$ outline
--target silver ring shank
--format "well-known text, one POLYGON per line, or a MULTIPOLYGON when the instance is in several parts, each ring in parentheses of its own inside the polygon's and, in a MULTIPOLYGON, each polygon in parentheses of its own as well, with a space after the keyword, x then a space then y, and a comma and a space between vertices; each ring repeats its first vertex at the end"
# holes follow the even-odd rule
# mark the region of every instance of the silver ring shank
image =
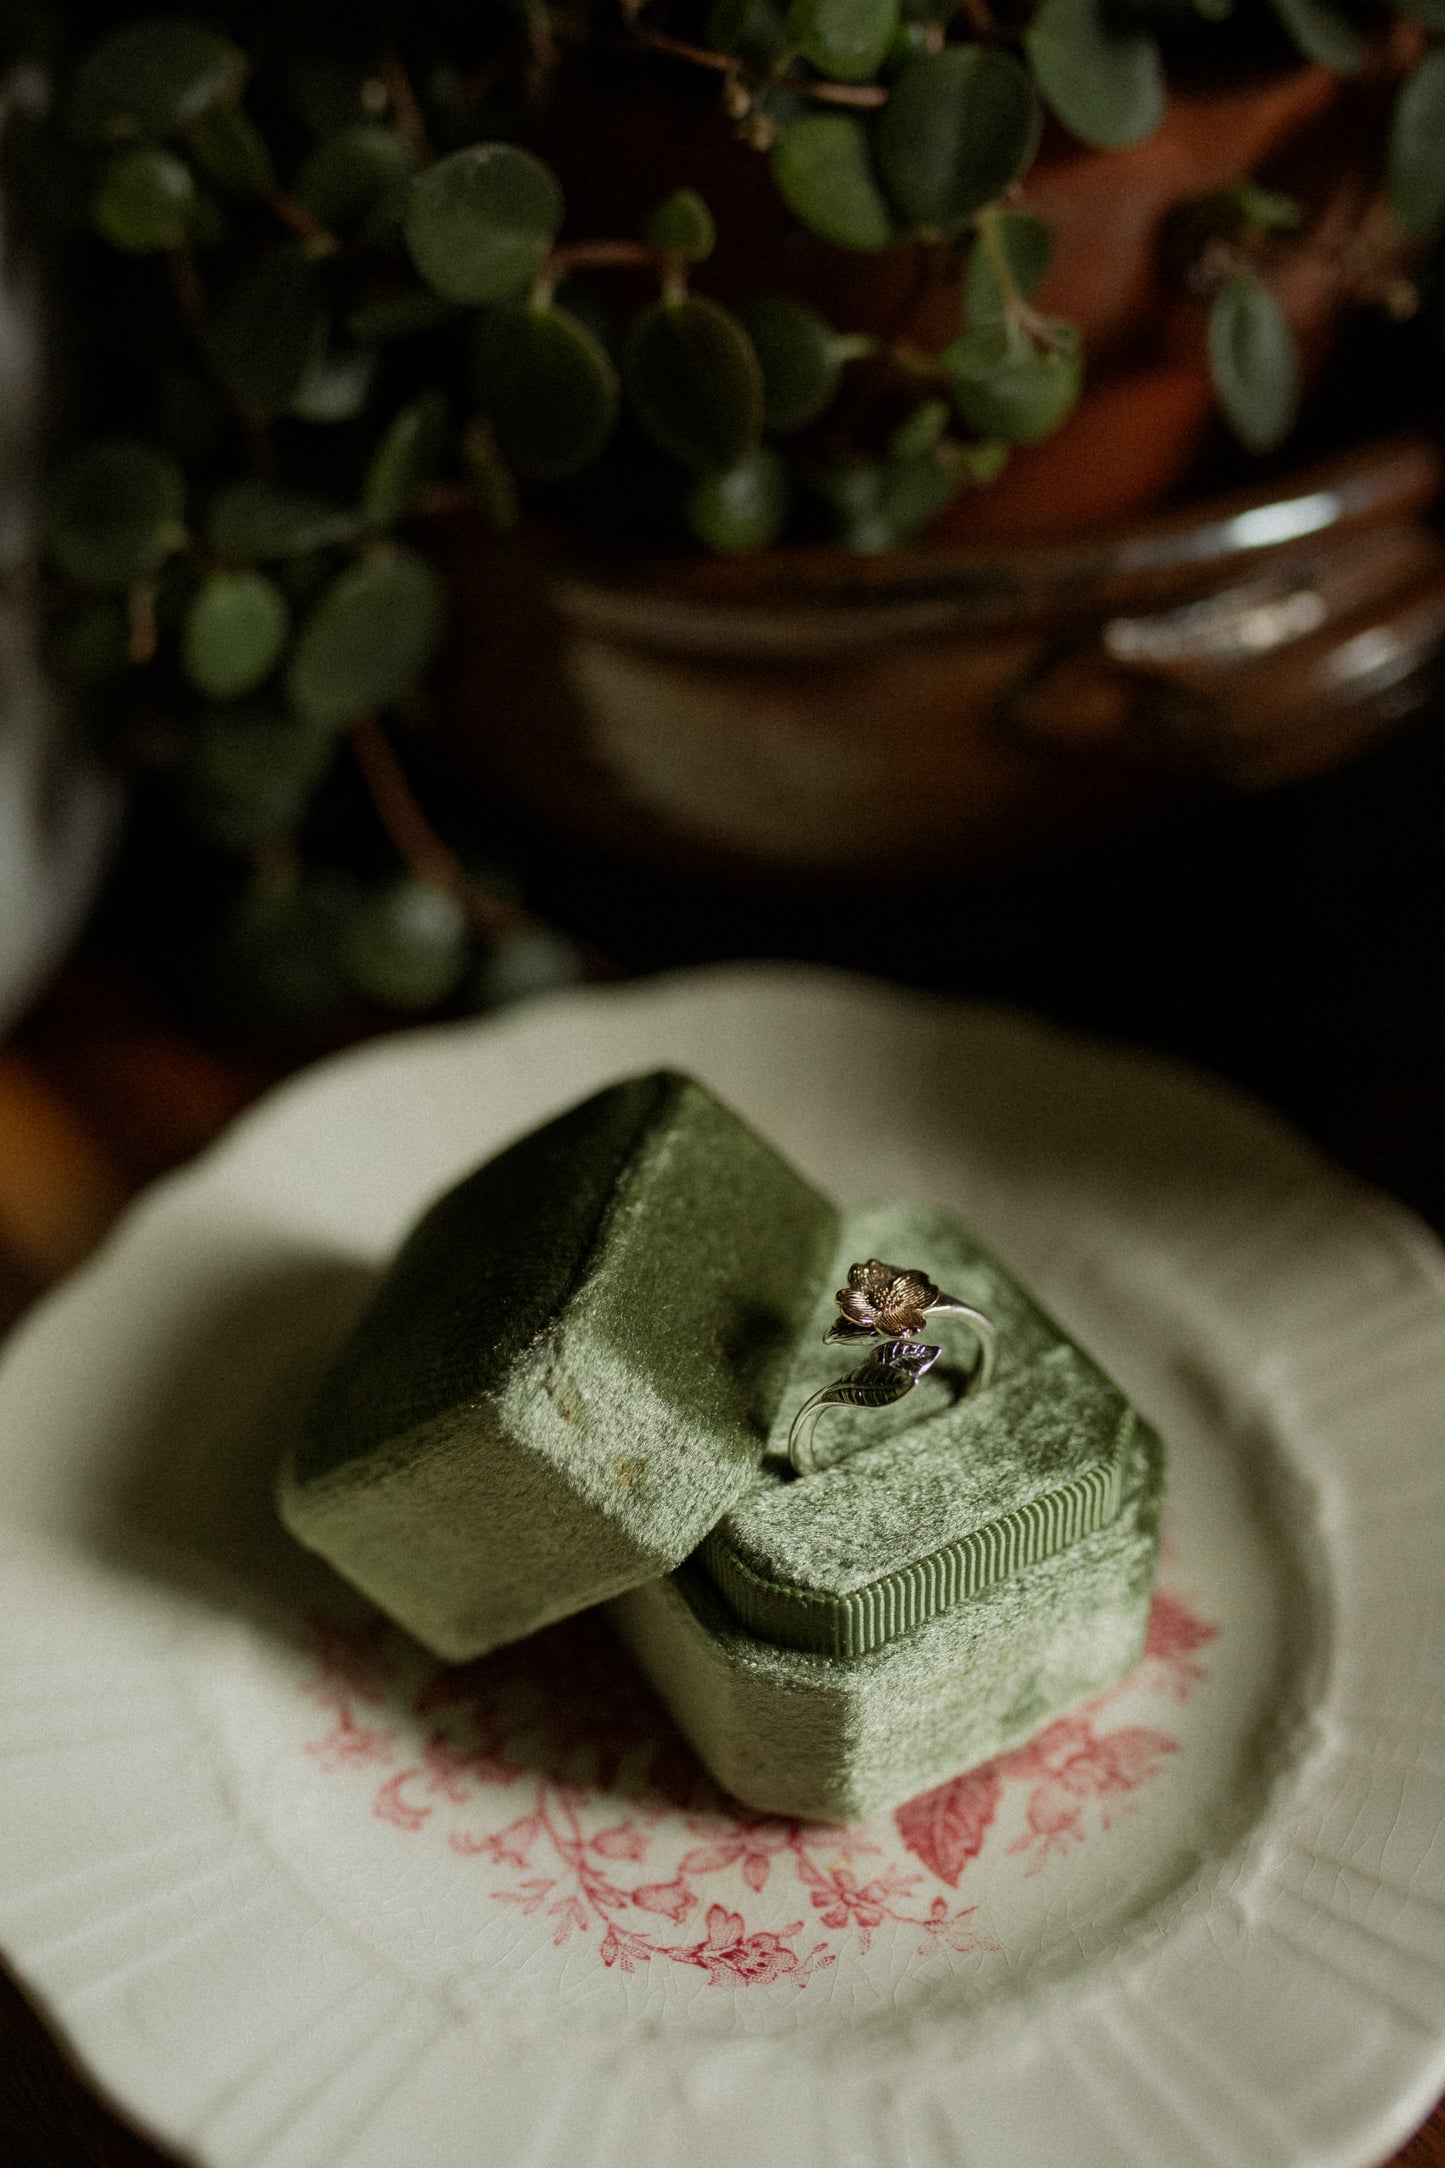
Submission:
MULTIPOLYGON (((799 1409, 790 1428, 787 1447, 789 1461, 797 1475, 808 1476, 835 1462, 817 1459, 813 1437, 820 1417, 832 1407, 885 1406, 907 1395, 917 1380, 903 1368, 893 1373, 899 1384, 889 1393, 866 1394, 858 1388, 856 1372, 849 1374, 816 1391, 799 1409)), ((964 1391, 964 1398, 985 1390, 992 1379, 996 1361, 997 1332, 990 1318, 972 1306, 945 1296, 929 1305, 925 1315, 958 1317, 970 1327, 978 1343, 979 1355, 964 1391)))
POLYGON ((996 1361, 997 1335, 995 1326, 985 1314, 970 1305, 949 1297, 944 1296, 928 1307, 927 1316, 951 1316, 960 1318, 971 1327, 979 1344, 979 1358, 967 1388, 967 1396, 986 1390, 992 1380, 996 1361))

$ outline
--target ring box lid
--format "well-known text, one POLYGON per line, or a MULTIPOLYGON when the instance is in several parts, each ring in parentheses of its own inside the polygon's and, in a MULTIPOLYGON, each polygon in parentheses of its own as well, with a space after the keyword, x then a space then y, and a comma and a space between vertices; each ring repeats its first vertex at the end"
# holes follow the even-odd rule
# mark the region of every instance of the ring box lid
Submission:
POLYGON ((436 1652, 460 1661, 673 1570, 754 1481, 796 1347, 837 1243, 838 1212, 739 1118, 690 1077, 662 1072, 618 1083, 524 1138, 443 1197, 419 1223, 323 1383, 280 1488, 281 1514, 292 1530, 436 1652))

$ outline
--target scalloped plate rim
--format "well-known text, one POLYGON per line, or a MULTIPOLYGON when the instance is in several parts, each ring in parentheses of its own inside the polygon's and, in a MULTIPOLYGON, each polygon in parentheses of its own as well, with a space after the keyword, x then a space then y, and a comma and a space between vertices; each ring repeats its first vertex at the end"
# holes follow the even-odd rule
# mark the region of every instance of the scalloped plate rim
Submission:
MULTIPOLYGON (((330 1058, 278 1087, 190 1166, 154 1185, 134 1206, 95 1257, 21 1324, 0 1362, 0 1407, 16 1368, 41 1356, 71 1307, 121 1296, 123 1275, 142 1235, 162 1239, 171 1220, 210 1197, 235 1210, 267 1161, 285 1153, 293 1124, 305 1128, 317 1107, 333 1103, 355 1110, 391 1080, 439 1061, 444 1069, 463 1050, 482 1042, 497 1060, 547 1040, 559 1024, 589 1046, 645 1035, 735 1005, 757 1017, 776 1017, 779 999, 798 1000, 817 1017, 825 1014, 860 1033, 911 1035, 918 1044, 952 1037, 988 1058, 1003 1046, 1023 1043, 1036 1050, 1039 1068, 1081 1077, 1091 1070, 1132 1081, 1140 1106, 1175 1100, 1198 1110, 1236 1144, 1243 1140, 1308 1190, 1315 1187, 1340 1221, 1353 1220, 1363 1245, 1366 1226, 1409 1267, 1405 1275, 1432 1305, 1426 1352, 1438 1386, 1445 1390, 1445 1258, 1431 1235, 1399 1207, 1345 1181, 1276 1117, 1241 1094, 1163 1056, 1131 1052, 1009 1011, 961 1006, 838 973, 793 966, 722 967, 619 988, 553 996, 494 1021, 433 1026, 376 1041, 330 1058)), ((1342 2168, 1362 2168, 1409 2134, 1445 2084, 1445 2000, 1433 2029, 1403 2010, 1393 2012, 1401 2038, 1414 2017, 1419 2037, 1389 2098, 1366 2096, 1352 2102, 1348 2121, 1326 2136, 1312 2132, 1306 2154, 1303 2135, 1261 2128, 1273 2150, 1260 2149, 1257 2159, 1303 2168, 1328 2160, 1342 2168)), ((1135 1949, 1119 1974, 1112 2006, 1097 1977, 1061 1982, 1033 1996, 1042 2028, 1054 2037, 1059 2070, 1072 2062, 1081 2101, 1090 2082, 1079 2061, 1091 2025, 1129 2063, 1121 2005, 1138 2002, 1151 1972, 1166 1973, 1192 1917, 1185 1905, 1186 1919, 1161 1930, 1158 1949, 1135 1949)), ((1291 1817, 1312 1813, 1333 1752, 1351 1745, 1358 1716, 1333 1710, 1307 1755, 1281 1775, 1275 1797, 1241 1850, 1237 1878, 1247 1899, 1263 1903, 1265 1920, 1277 1893, 1262 1862, 1271 1852, 1289 1851, 1291 1817)), ((129 2100, 124 2049, 90 2043, 83 2000, 52 1993, 52 2004, 83 2056, 92 2045, 102 2079, 122 2102, 129 2100)), ((1410 1501, 1419 1495, 1433 1511, 1436 1533, 1445 1533, 1445 1472, 1420 1460, 1410 1501)), ((713 2040, 711 2062, 742 2066, 745 2083, 756 2082, 755 2065, 767 2042, 721 2043, 713 2040)), ((936 2157, 968 2163, 1013 2160, 1013 2153, 973 2153, 956 2130, 934 2140, 936 2157)), ((573 1083, 555 1095, 534 1091, 517 1129, 588 1087, 573 1083)), ((568 2115, 559 2111, 555 2132, 526 2145, 525 2158, 542 2163, 564 2156, 557 2143, 568 2115)), ((1149 2144, 1129 2127, 1127 2115, 1117 2131, 1120 2162, 1150 2159, 1149 2144)), ((1445 1872, 1437 1866, 1413 1894, 1428 1910, 1445 1909, 1445 1872)), ((1337 1666, 1350 1651, 1355 1612, 1336 1586, 1340 1648, 1331 1652, 1337 1666)), ((1328 1994, 1328 1956, 1312 1979, 1300 1960, 1294 1987, 1319 1997, 1328 1994)), ((159 2130, 182 2135, 173 2117, 153 2100, 129 2103, 159 2130)), ((17 1970, 34 1980, 45 1969, 14 1935, 7 1937, 17 1970)), ((353 2155, 350 2138, 315 2158, 367 2159, 364 2118, 353 2155)), ((1305 1902, 1304 1925, 1290 1913, 1292 1935, 1315 1933, 1325 1912, 1305 1902)), ((603 2138, 587 2158, 620 2156, 623 2124, 619 2119, 613 2139, 603 2138)), ((1208 2096, 1210 2054, 1205 2043, 1194 2079, 1208 2096)), ((820 2129, 840 2111, 814 2099, 820 2129)), ((1201 2132, 1195 2159, 1221 2159, 1201 2132)), ((1156 1979, 1164 2009, 1178 1984, 1156 1979)), ((946 2129, 945 2107, 932 2102, 933 2128, 946 2129)), ((877 2128, 877 2106, 858 2112, 877 2128)), ((1010 2020, 1002 2012, 995 2032, 1010 2033, 1010 2020)), ((441 2033, 432 2036, 428 2055, 443 2046, 441 2033)), ((991 2128, 1004 2128, 995 2100, 991 2128)), ((905 2066, 910 2052, 905 2040, 897 2052, 905 2066)), ((1381 1318, 1391 1315, 1391 1305, 1381 1297, 1381 1318)), ((1150 2094, 1141 2074, 1139 2100, 1150 2094)), ((1387 2005, 1370 2006, 1377 2019, 1387 2005)), ((986 2113, 976 2127, 991 2127, 986 2113)))

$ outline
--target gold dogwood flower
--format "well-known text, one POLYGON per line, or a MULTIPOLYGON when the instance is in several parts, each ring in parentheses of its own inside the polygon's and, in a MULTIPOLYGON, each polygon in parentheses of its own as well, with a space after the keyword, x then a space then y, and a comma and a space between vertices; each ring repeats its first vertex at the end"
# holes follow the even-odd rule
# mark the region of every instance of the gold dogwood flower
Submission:
POLYGON ((905 1270, 875 1258, 850 1267, 847 1287, 838 1291, 835 1299, 844 1320, 857 1332, 891 1339, 923 1330, 928 1306, 939 1299, 939 1288, 925 1273, 912 1269, 905 1270))

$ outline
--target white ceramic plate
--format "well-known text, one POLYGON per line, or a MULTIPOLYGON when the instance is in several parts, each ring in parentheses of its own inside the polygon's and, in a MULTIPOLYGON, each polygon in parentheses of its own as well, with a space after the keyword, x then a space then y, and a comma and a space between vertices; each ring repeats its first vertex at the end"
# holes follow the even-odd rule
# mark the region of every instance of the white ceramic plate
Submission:
POLYGON ((554 1000, 499 1022, 396 1037, 320 1067, 272 1097, 194 1168, 156 1188, 98 1257, 15 1335, 0 1373, 1 1938, 101 2083, 155 2131, 215 2168, 622 2168, 846 2168, 1361 2168, 1399 2144, 1445 2086, 1445 1851, 1442 1847, 1445 1279, 1435 1244, 1406 1217, 1347 1184, 1261 1112, 1161 1062, 815 972, 732 971, 554 1000), (408 1222, 438 1189, 520 1131, 616 1075, 666 1062, 698 1072, 841 1199, 900 1194, 955 1206, 1102 1358, 1166 1433, 1173 1460, 1162 1600, 1140 1674, 1023 1750, 873 1825, 829 1830, 740 1816, 711 1792, 598 1624, 578 1621, 475 1667, 443 1672, 283 1537, 268 1504, 272 1466, 311 1382, 408 1222))

